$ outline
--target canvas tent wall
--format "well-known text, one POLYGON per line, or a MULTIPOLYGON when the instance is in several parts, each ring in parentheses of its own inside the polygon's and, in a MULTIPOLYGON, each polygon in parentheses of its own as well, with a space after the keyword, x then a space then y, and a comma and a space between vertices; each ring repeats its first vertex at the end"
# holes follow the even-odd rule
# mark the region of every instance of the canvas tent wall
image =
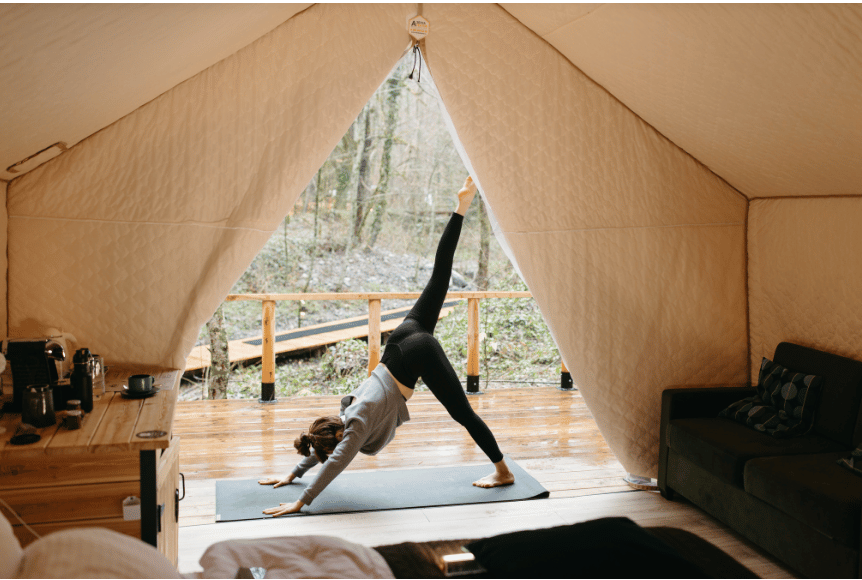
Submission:
MULTIPOLYGON (((850 356, 859 357, 862 266, 853 258, 862 245, 857 225, 862 217, 859 156, 862 131, 859 25, 862 9, 853 6, 422 5, 433 27, 422 48, 456 132, 507 244, 603 434, 627 471, 654 476, 660 391, 669 385, 742 384, 779 340, 793 340, 850 356)), ((8 185, 8 330, 13 336, 32 335, 52 326, 71 332, 111 360, 181 366, 199 331, 409 43, 404 23, 418 5, 321 5, 314 5, 8 185)))

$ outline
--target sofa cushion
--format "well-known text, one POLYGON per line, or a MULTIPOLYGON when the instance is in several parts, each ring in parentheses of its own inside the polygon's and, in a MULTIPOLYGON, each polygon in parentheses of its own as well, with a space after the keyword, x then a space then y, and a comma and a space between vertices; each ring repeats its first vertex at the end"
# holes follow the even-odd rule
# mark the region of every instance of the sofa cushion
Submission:
POLYGON ((781 457, 768 457, 753 459, 746 464, 744 471, 744 487, 748 493, 767 503, 846 546, 858 547, 862 509, 862 479, 837 464, 837 460, 846 455, 846 451, 839 452, 781 457))
POLYGON ((669 444, 670 448, 697 465, 709 471, 726 482, 742 488, 745 462, 757 457, 796 455, 840 451, 843 447, 827 438, 812 433, 789 439, 777 439, 771 436, 754 430, 725 418, 691 418, 672 420, 669 426, 669 444))
POLYGON ((821 385, 823 381, 822 377, 794 372, 763 357, 755 395, 733 403, 719 413, 720 417, 725 417, 777 438, 797 437, 811 430, 821 385))
POLYGON ((777 346, 773 360, 780 365, 802 373, 818 375, 824 378, 818 409, 814 421, 813 431, 830 438, 850 448, 858 446, 862 440, 862 362, 841 356, 786 342, 782 342, 777 346))

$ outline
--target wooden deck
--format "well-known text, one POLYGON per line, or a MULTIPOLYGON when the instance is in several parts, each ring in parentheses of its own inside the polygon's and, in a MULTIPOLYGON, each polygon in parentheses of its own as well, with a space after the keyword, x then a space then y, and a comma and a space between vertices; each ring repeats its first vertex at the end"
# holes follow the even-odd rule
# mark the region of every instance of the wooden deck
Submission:
MULTIPOLYGON (((515 460, 551 492, 550 500, 461 506, 222 523, 215 524, 215 480, 225 478, 247 479, 288 473, 299 458, 291 443, 318 416, 338 412, 340 396, 313 396, 281 400, 265 406, 252 400, 192 401, 178 403, 173 432, 181 438, 180 469, 185 475, 187 495, 180 505, 180 572, 199 571, 198 560, 208 545, 223 539, 309 534, 330 534, 370 546, 409 541, 481 537, 514 530, 546 527, 612 515, 625 515, 644 525, 671 525, 690 530, 725 550, 763 577, 792 577, 792 573, 741 537, 685 501, 666 502, 654 492, 633 491, 623 480, 625 471, 606 445, 578 391, 564 392, 551 386, 534 388, 496 389, 469 400, 493 431, 503 452, 515 460)), ((452 420, 432 394, 419 392, 408 403, 412 420, 399 428, 396 438, 378 456, 359 456, 347 469, 354 470, 396 469, 486 463, 486 459, 463 428, 452 420)))
MULTIPOLYGON (((187 401, 178 403, 173 433, 181 438, 180 467, 186 478, 187 499, 181 503, 180 526, 215 523, 214 484, 216 479, 234 478, 238 479, 287 474, 300 458, 293 446, 294 438, 319 416, 338 413, 341 396, 311 396, 283 400, 265 406, 253 400, 187 401)), ((523 466, 556 497, 631 491, 624 481, 625 471, 608 448, 578 392, 562 392, 551 386, 541 388, 501 389, 470 398, 472 405, 494 433, 503 452, 523 466)), ((488 461, 463 428, 454 421, 430 392, 419 392, 407 403, 412 419, 399 428, 396 438, 377 456, 358 455, 348 470, 370 470, 425 467, 483 463, 488 461)))

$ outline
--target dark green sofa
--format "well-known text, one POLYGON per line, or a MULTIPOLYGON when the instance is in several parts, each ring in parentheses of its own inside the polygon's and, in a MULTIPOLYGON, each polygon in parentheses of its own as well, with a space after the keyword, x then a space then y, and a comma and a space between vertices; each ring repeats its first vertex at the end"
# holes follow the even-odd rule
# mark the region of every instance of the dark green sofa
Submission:
POLYGON ((862 362, 783 341, 777 348, 773 360, 788 369, 824 377, 813 427, 806 435, 781 440, 716 415, 731 403, 755 394, 755 387, 667 389, 663 392, 658 483, 662 496, 671 501, 676 492, 776 556, 801 575, 812 577, 861 577, 862 477, 836 463, 839 458, 845 457, 862 442, 862 362))

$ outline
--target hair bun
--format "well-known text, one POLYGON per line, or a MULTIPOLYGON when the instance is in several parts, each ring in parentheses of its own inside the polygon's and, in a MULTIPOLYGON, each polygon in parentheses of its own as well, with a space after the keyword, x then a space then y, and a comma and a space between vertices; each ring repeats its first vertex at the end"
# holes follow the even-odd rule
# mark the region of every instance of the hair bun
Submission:
POLYGON ((312 439, 310 435, 304 432, 302 432, 299 437, 295 440, 294 445, 298 452, 300 454, 307 457, 310 455, 310 449, 312 446, 312 439))
POLYGON ((303 432, 295 441, 294 445, 299 453, 309 457, 312 448, 319 463, 324 463, 343 439, 344 423, 338 416, 326 416, 318 418, 314 421, 307 432, 303 432))

